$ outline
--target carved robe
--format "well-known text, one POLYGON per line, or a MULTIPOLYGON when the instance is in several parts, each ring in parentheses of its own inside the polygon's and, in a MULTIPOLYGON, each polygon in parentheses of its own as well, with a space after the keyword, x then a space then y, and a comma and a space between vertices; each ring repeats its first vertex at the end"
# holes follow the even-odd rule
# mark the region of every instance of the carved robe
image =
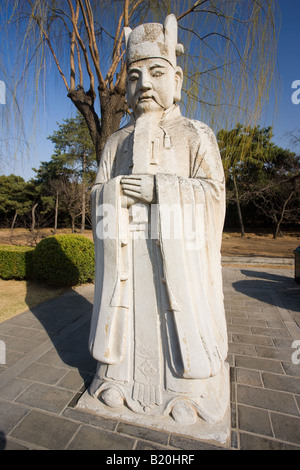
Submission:
POLYGON ((216 391, 219 386, 220 402, 223 393, 221 376, 224 372, 224 361, 227 355, 227 334, 223 302, 220 249, 225 210, 225 196, 224 175, 219 151, 213 132, 203 123, 182 117, 177 106, 166 114, 154 131, 148 172, 155 175, 156 204, 151 206, 138 203, 127 209, 123 203, 120 184, 121 177, 132 173, 133 161, 134 122, 111 136, 105 147, 92 195, 93 224, 96 261, 95 297, 89 344, 91 354, 100 364, 89 392, 95 395, 109 386, 115 386, 123 396, 128 406, 134 411, 164 414, 176 400, 184 397, 191 400, 198 410, 209 420, 219 420, 224 410, 218 409, 216 391), (214 397, 210 396, 210 389, 214 390, 214 397))

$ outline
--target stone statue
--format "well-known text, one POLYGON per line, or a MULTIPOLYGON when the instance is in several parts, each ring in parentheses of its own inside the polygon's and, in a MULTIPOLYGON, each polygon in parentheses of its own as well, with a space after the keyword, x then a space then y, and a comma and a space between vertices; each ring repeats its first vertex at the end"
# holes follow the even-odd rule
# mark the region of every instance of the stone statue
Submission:
POLYGON ((97 371, 88 393, 111 409, 121 410, 125 408, 136 414, 170 419, 181 425, 192 425, 202 420, 212 423, 221 421, 229 406, 227 354, 227 334, 223 302, 220 251, 225 209, 224 173, 215 136, 209 127, 201 122, 182 117, 178 104, 181 94, 183 72, 176 64, 176 57, 183 52, 183 46, 177 43, 177 22, 174 15, 168 15, 164 25, 152 23, 142 25, 133 30, 126 28, 127 98, 132 111, 131 122, 108 138, 92 194, 93 224, 96 260, 95 297, 89 344, 91 354, 98 362, 97 371))

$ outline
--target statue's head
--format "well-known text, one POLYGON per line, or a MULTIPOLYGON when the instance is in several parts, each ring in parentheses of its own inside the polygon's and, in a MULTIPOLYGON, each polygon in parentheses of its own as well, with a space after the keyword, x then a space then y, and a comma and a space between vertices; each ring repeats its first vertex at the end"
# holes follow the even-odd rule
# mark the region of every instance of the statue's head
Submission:
POLYGON ((164 25, 152 23, 141 25, 133 30, 125 28, 126 53, 127 75, 127 99, 129 105, 137 116, 145 112, 157 109, 167 109, 180 100, 181 95, 182 77, 183 76, 181 68, 176 65, 176 56, 183 54, 183 46, 177 43, 177 21, 175 15, 168 15, 164 25))

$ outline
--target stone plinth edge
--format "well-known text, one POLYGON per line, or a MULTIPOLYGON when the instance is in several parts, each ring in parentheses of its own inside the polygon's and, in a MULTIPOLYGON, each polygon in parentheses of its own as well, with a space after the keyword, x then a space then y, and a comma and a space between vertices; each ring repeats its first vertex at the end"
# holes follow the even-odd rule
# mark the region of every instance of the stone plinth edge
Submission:
POLYGON ((146 427, 148 428, 180 435, 186 437, 197 439, 208 444, 230 448, 231 426, 231 419, 230 400, 228 400, 228 405, 224 416, 222 420, 216 423, 210 423, 200 418, 194 425, 184 425, 176 423, 171 416, 153 416, 136 413, 124 406, 114 409, 107 406, 97 398, 90 395, 87 389, 76 403, 76 408, 88 412, 93 413, 104 418, 125 422, 133 425, 146 427))

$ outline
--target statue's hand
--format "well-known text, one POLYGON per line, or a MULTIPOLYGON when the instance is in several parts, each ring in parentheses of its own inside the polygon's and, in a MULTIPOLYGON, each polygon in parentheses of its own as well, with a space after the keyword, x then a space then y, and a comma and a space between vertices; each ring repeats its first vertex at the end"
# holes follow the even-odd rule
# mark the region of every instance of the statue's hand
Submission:
POLYGON ((125 196, 132 198, 136 198, 138 200, 135 202, 143 202, 147 204, 154 203, 156 198, 155 195, 155 183, 153 175, 130 175, 124 176, 121 180, 121 187, 125 196))

